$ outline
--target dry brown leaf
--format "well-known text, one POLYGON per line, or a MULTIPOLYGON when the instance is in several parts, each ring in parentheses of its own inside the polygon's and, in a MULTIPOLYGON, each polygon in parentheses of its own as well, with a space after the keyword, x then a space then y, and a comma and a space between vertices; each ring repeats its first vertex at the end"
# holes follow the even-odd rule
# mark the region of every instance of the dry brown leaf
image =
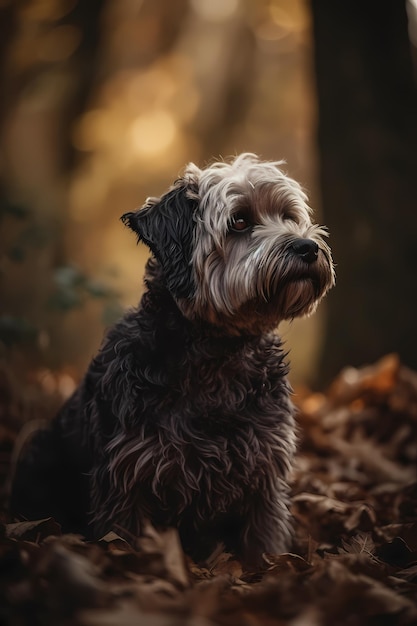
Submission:
POLYGON ((333 498, 327 496, 311 493, 302 493, 297 495, 293 498, 293 502, 301 505, 305 505, 309 507, 310 511, 313 511, 315 515, 325 515, 330 512, 334 512, 344 514, 349 508, 347 504, 333 498))
POLYGON ((322 626, 326 623, 321 611, 315 606, 310 606, 303 611, 293 619, 288 622, 288 626, 322 626))
POLYGON ((350 443, 341 439, 334 441, 334 449, 341 453, 344 457, 350 460, 354 459, 363 464, 367 471, 375 476, 375 481, 386 481, 399 483, 405 485, 413 481, 415 477, 415 469, 401 466, 385 456, 382 451, 373 441, 357 437, 354 441, 350 443))
POLYGON ((48 590, 55 603, 61 603, 63 607, 72 612, 83 606, 105 606, 108 601, 108 595, 105 584, 100 577, 101 571, 87 558, 69 549, 57 541, 43 548, 35 567, 35 574, 48 590))
POLYGON ((177 618, 169 615, 143 612, 138 605, 131 601, 126 600, 110 610, 85 610, 78 615, 79 623, 80 626, 179 626, 184 623, 177 618))
POLYGON ((358 505, 346 519, 344 522, 344 526, 347 531, 350 532, 356 529, 365 531, 373 528, 376 522, 376 516, 374 511, 372 507, 365 503, 363 503, 358 505))
POLYGON ((402 597, 381 581, 366 575, 351 572, 345 564, 335 559, 331 559, 322 563, 324 566, 313 575, 312 579, 316 593, 325 595, 322 605, 331 616, 333 621, 328 623, 335 623, 354 615, 361 616, 363 620, 359 623, 367 624, 366 618, 385 615, 403 613, 410 619, 414 619, 417 615, 416 606, 407 598, 402 597), (331 596, 325 593, 330 587, 332 591, 331 596))
POLYGON ((342 539, 343 551, 354 554, 365 554, 369 556, 373 557, 375 549, 375 544, 372 538, 370 533, 358 533, 353 537, 346 541, 342 539))
MULTIPOLYGON (((129 573, 129 579, 136 584, 130 588, 138 598, 142 600, 141 605, 144 608, 148 610, 157 608, 161 606, 163 601, 161 595, 166 600, 179 597, 179 592, 178 587, 168 580, 160 577, 152 577, 147 574, 140 574, 129 573)), ((123 589, 123 587, 119 587, 119 589, 123 589)))
POLYGON ((243 571, 242 564, 237 560, 233 558, 228 554, 224 553, 224 559, 218 559, 214 566, 210 570, 213 575, 228 575, 235 579, 239 579, 242 575, 243 571))
POLYGON ((18 539, 28 541, 38 542, 49 536, 57 536, 61 535, 61 527, 53 518, 49 517, 44 519, 32 521, 27 521, 5 524, 5 534, 10 539, 18 539))
POLYGON ((303 431, 294 478, 295 539, 291 554, 266 554, 264 567, 258 571, 242 573, 241 564, 220 545, 203 568, 184 556, 175 530, 160 532, 149 525, 142 538, 127 541, 112 531, 97 542, 88 543, 79 536, 59 534, 59 527, 50 519, 6 525, 0 539, 0 617, 6 625, 41 623, 47 626, 63 625, 170 626, 324 626, 384 624, 410 626, 417 624, 417 491, 416 468, 417 374, 401 366, 393 355, 363 370, 345 370, 327 394, 300 394, 300 424, 303 431))
POLYGON ((351 367, 345 368, 331 385, 328 393, 330 401, 335 404, 349 404, 361 394, 365 391, 372 391, 378 394, 385 394, 393 388, 397 380, 400 368, 400 362, 397 354, 391 354, 384 357, 371 366, 365 367, 359 370, 351 367))
POLYGON ((121 537, 113 531, 110 531, 98 541, 105 543, 109 546, 115 546, 120 549, 124 548, 131 549, 130 545, 125 539, 121 537))
POLYGON ((278 574, 287 573, 296 574, 305 572, 311 569, 311 564, 300 555, 289 553, 279 555, 265 554, 264 559, 269 565, 267 572, 269 574, 278 574))
POLYGON ((411 566, 396 572, 394 577, 398 578, 411 582, 417 583, 417 564, 413 565, 411 565, 411 566))
POLYGON ((189 576, 186 565, 186 560, 182 549, 177 530, 172 528, 159 532, 149 524, 144 529, 144 535, 138 539, 138 546, 145 552, 150 553, 155 552, 162 556, 166 572, 168 578, 181 587, 185 588, 189 586, 189 576))

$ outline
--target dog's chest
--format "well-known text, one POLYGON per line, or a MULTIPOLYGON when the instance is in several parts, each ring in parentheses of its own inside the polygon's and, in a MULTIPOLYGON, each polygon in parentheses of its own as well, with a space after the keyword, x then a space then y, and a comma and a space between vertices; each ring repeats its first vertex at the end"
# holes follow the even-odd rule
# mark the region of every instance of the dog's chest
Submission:
MULTIPOLYGON (((145 481, 161 504, 161 510, 180 517, 187 510, 194 510, 200 518, 209 519, 229 510, 243 501, 259 488, 264 477, 282 474, 283 450, 291 448, 291 434, 281 425, 263 432, 256 425, 247 423, 241 424, 230 416, 228 424, 224 414, 207 416, 207 424, 181 423, 174 417, 167 418, 157 433, 142 442, 142 449, 136 457, 135 470, 139 482, 145 481)), ((173 524, 177 519, 166 520, 173 524)))
POLYGON ((160 519, 165 523, 176 523, 169 515, 180 516, 186 511, 208 520, 242 502, 259 484, 266 475, 286 473, 293 447, 294 431, 284 365, 278 339, 261 344, 242 345, 231 351, 219 343, 215 346, 190 344, 174 353, 170 350, 146 361, 146 366, 137 372, 134 396, 128 404, 134 410, 121 433, 113 437, 107 448, 111 456, 110 469, 113 481, 136 494, 147 493, 158 500, 156 507, 165 517, 160 519))
POLYGON ((261 404, 265 413, 267 404, 288 395, 288 386, 286 382, 286 367, 283 361, 281 346, 277 338, 273 336, 235 345, 217 340, 212 345, 209 341, 190 342, 181 348, 177 345, 172 349, 166 348, 159 353, 159 358, 153 360, 153 369, 152 378, 158 382, 155 400, 162 399, 164 404, 186 412, 191 411, 203 416, 213 411, 218 415, 224 413, 233 415, 249 409, 257 404, 261 404))
POLYGON ((205 516, 227 510, 232 503, 243 499, 251 490, 256 490, 260 479, 268 473, 281 471, 282 450, 292 435, 293 427, 287 385, 280 369, 279 360, 252 351, 247 356, 239 353, 197 358, 194 353, 190 359, 184 358, 171 375, 169 383, 155 398, 159 410, 154 427, 153 444, 156 448, 152 463, 145 473, 152 477, 152 490, 170 507, 178 511, 194 503, 205 516))

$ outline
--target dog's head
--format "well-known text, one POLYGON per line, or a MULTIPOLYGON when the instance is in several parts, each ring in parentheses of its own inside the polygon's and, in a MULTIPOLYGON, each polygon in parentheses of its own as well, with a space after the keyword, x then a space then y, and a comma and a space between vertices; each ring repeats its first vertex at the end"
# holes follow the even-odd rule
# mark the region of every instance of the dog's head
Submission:
POLYGON ((330 249, 324 240, 327 230, 313 223, 306 196, 299 184, 281 171, 282 162, 262 162, 254 154, 242 154, 230 162, 217 162, 202 170, 190 163, 182 176, 162 198, 149 198, 141 210, 125 214, 122 219, 149 247, 160 264, 166 285, 183 313, 188 319, 204 319, 233 333, 240 332, 256 333, 274 327, 282 320, 312 313, 321 299, 334 284, 335 278, 330 249))

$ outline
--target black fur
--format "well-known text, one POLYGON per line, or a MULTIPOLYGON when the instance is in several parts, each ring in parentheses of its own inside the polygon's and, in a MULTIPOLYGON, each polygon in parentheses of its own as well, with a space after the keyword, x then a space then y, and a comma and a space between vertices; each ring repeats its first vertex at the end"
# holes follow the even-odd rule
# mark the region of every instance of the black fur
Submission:
POLYGON ((135 212, 126 213, 121 219, 127 225, 137 234, 139 240, 143 241, 151 250, 160 263, 164 276, 166 285, 173 295, 178 298, 191 297, 194 289, 192 275, 191 263, 195 212, 198 201, 188 198, 189 188, 179 180, 173 188, 158 201, 149 201, 145 207, 135 212))
POLYGON ((14 510, 31 519, 54 515, 66 530, 98 537, 112 528, 139 534, 145 517, 158 526, 178 526, 185 549, 196 559, 205 558, 220 540, 247 562, 259 562, 262 551, 273 552, 283 548, 280 520, 288 520, 286 480, 293 450, 293 420, 288 386, 285 379, 287 369, 279 340, 276 336, 225 338, 204 325, 193 326, 183 318, 162 282, 158 266, 151 262, 148 275, 148 288, 139 308, 132 311, 111 330, 99 353, 92 362, 81 386, 63 408, 49 431, 38 433, 20 464, 15 478, 12 503, 14 510), (140 470, 135 485, 124 487, 124 472, 133 473, 138 455, 122 453, 123 442, 142 441, 140 470), (109 450, 116 436, 122 436, 120 446, 109 450), (112 476, 110 469, 115 458, 121 459, 112 476), (152 486, 157 468, 162 461, 157 484, 152 486))
POLYGON ((260 564, 263 552, 280 552, 289 548, 290 530, 287 481, 295 446, 293 411, 286 379, 287 367, 279 338, 273 334, 231 336, 202 319, 192 322, 185 318, 177 306, 177 298, 193 298, 192 255, 195 202, 187 198, 184 187, 178 186, 157 202, 138 213, 126 214, 123 219, 151 249, 155 256, 147 265, 146 288, 139 307, 130 311, 111 329, 79 387, 47 430, 36 434, 25 450, 17 467, 11 500, 14 513, 33 519, 53 514, 66 531, 77 531, 96 538, 110 530, 138 536, 147 518, 156 526, 177 526, 186 551, 197 560, 204 559, 220 540, 246 563, 260 564))

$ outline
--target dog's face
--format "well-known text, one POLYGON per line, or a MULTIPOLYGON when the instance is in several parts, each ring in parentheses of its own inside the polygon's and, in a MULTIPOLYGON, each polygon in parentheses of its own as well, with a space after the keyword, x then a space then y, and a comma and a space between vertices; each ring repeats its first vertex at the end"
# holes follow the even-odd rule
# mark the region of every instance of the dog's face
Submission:
POLYGON ((160 199, 150 198, 141 210, 124 215, 123 219, 150 248, 162 267, 166 284, 186 318, 205 320, 231 333, 257 333, 275 327, 280 321, 312 313, 321 299, 334 284, 335 278, 330 249, 323 238, 327 235, 326 229, 312 223, 306 196, 297 182, 285 175, 279 168, 282 162, 262 162, 253 154, 242 154, 229 163, 218 162, 202 170, 192 164, 188 165, 182 178, 160 199))

